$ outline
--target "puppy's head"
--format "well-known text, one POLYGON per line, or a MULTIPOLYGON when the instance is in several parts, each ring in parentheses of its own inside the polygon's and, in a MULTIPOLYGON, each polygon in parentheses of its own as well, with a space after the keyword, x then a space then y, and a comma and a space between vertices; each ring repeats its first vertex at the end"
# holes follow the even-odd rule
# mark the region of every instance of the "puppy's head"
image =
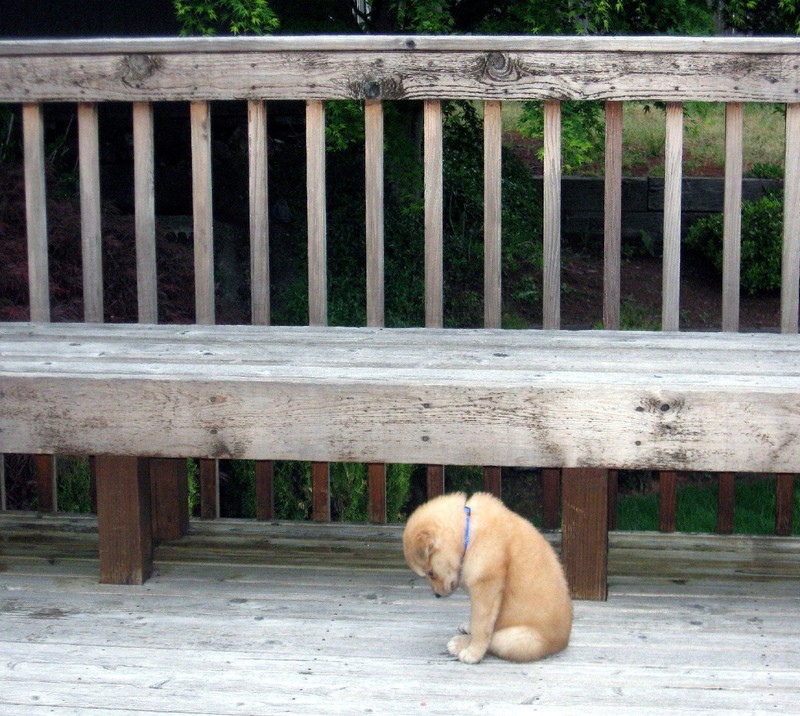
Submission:
MULTIPOLYGON (((403 535, 403 544, 405 559, 412 571, 419 576, 427 578, 432 590, 437 597, 450 596, 458 586, 463 545, 454 528, 449 523, 447 505, 438 502, 444 498, 438 498, 420 507, 409 519, 403 535)), ((460 503, 463 516, 463 498, 460 503)))

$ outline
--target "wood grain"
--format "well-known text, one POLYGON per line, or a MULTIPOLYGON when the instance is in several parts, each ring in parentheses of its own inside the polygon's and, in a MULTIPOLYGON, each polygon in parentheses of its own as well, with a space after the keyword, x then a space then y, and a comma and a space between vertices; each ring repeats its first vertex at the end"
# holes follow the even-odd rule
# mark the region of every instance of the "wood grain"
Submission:
POLYGON ((195 319, 198 324, 211 325, 215 323, 215 304, 213 218, 211 144, 211 117, 209 103, 204 101, 193 101, 190 106, 192 154, 192 180, 194 247, 195 301, 195 319))
POLYGON ((543 221, 543 329, 560 329, 561 251, 561 111, 560 102, 549 101, 545 103, 544 114, 543 221))
POLYGON ((677 472, 673 471, 661 471, 658 476, 659 478, 659 530, 662 532, 675 532, 677 528, 677 472))
POLYGON ((736 475, 731 472, 721 472, 718 477, 719 482, 718 489, 718 507, 717 530, 718 534, 732 534, 734 530, 735 490, 735 481, 736 475))
POLYGON ((384 123, 383 106, 380 101, 367 100, 365 105, 365 173, 366 213, 366 241, 367 325, 373 327, 384 326, 384 141, 384 123))
POLYGON ((150 102, 135 102, 132 107, 133 117, 134 187, 137 280, 138 322, 154 324, 158 322, 156 243, 155 231, 154 140, 153 108, 150 102))
POLYGON ((502 104, 496 101, 484 102, 484 326, 490 328, 500 328, 502 316, 502 178, 502 104))
POLYGON ((313 326, 326 326, 328 321, 327 310, 327 229, 325 171, 325 108, 323 102, 309 101, 306 105, 307 196, 308 245, 309 323, 313 326))
POLYGON ((781 330, 785 333, 797 333, 800 314, 800 208, 800 142, 800 103, 793 103, 786 106, 786 131, 784 193, 784 227, 782 257, 781 308, 781 330))
POLYGON ((25 203, 27 234, 30 319, 34 321, 50 321, 48 253, 47 220, 44 144, 44 127, 41 105, 29 103, 24 105, 22 110, 25 178, 25 203))
POLYGON ((425 231, 425 327, 438 328, 443 327, 443 166, 442 143, 442 111, 440 102, 432 100, 424 102, 424 195, 425 231))
POLYGON ((680 305, 680 269, 682 169, 683 137, 683 105, 678 103, 669 103, 666 110, 665 177, 663 248, 662 317, 662 329, 666 331, 677 331, 679 327, 680 305))
POLYGON ((80 103, 78 108, 79 172, 79 189, 81 213, 81 246, 84 312, 84 320, 88 322, 103 322, 103 285, 100 174, 99 151, 99 135, 97 105, 90 103, 80 103))
POLYGON ((607 102, 605 108, 605 173, 604 196, 604 267, 603 298, 603 324, 606 329, 616 330, 620 328, 622 206, 622 133, 623 105, 617 102, 607 102))
POLYGON ((725 162, 725 178, 723 224, 723 284, 722 307, 722 331, 737 331, 739 326, 740 271, 741 263, 741 228, 743 153, 743 105, 739 103, 729 103, 726 107, 725 162))
POLYGON ((248 137, 250 245, 251 307, 251 322, 256 325, 269 325, 270 321, 269 213, 268 188, 267 110, 264 101, 252 100, 248 102, 248 137))

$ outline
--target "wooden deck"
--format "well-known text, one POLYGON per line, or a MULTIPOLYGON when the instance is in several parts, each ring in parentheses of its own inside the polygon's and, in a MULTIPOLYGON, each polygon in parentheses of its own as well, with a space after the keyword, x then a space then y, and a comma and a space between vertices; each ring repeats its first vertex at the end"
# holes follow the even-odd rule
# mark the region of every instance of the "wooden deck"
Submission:
POLYGON ((794 538, 748 538, 614 533, 611 537, 609 601, 576 603, 572 643, 564 653, 539 663, 519 665, 488 658, 476 667, 465 666, 445 654, 446 641, 467 614, 468 601, 463 592, 439 601, 403 564, 399 528, 304 524, 269 525, 240 521, 193 522, 188 538, 157 548, 155 576, 141 588, 97 584, 97 527, 93 518, 45 517, 7 513, 0 517, 0 713, 8 716, 46 714, 174 714, 373 713, 379 714, 566 713, 800 713, 800 541, 794 538))

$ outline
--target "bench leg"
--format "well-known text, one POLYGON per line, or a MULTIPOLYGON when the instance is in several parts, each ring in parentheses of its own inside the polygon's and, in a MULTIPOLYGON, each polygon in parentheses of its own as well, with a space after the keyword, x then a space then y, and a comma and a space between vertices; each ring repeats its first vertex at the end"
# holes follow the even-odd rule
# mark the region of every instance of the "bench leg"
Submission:
POLYGON ((608 533, 608 471, 604 469, 571 468, 562 470, 562 558, 573 599, 605 600, 607 595, 608 533))
POLYGON ((151 504, 148 461, 141 458, 113 456, 97 456, 96 458, 100 575, 100 582, 111 584, 143 584, 152 572, 152 543, 151 504))
POLYGON ((188 532, 189 524, 188 493, 188 469, 186 459, 170 458, 149 459, 149 468, 151 499, 152 534, 154 541, 177 540, 188 532))

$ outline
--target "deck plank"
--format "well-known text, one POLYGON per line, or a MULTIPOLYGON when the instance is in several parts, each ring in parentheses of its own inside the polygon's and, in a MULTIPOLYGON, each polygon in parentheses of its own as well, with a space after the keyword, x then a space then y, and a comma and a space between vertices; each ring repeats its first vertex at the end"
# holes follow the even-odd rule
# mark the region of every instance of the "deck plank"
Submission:
POLYGON ((245 521, 193 522, 188 538, 156 548, 154 577, 141 588, 96 584, 97 538, 94 518, 46 517, 9 513, 0 516, 0 712, 7 714, 141 714, 367 713, 451 713, 456 702, 460 713, 529 713, 532 707, 598 713, 797 713, 796 695, 800 689, 800 596, 797 589, 799 541, 794 539, 611 534, 609 602, 576 602, 573 638, 566 652, 539 663, 516 665, 488 657, 479 667, 464 666, 445 654, 446 641, 468 612, 468 597, 461 591, 448 600, 433 600, 427 586, 404 566, 399 542, 401 527, 254 523, 245 521), (756 576, 746 570, 762 556, 767 564, 756 576))

